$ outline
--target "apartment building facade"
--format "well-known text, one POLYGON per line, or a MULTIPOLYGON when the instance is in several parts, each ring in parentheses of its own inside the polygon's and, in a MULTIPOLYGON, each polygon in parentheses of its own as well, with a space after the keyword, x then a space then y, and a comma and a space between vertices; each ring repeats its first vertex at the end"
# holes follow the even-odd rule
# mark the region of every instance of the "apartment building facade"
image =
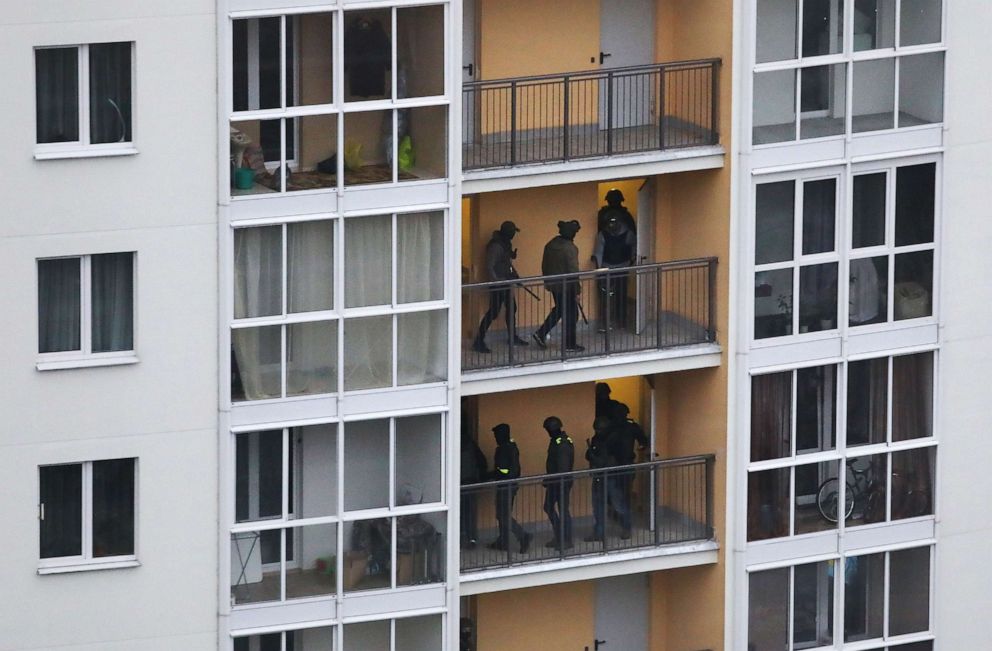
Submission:
POLYGON ((990 12, 975 0, 185 0, 154 9, 109 1, 86 7, 24 6, 0 21, 10 52, 11 85, 35 100, 2 107, 18 156, 0 242, 12 277, 30 279, 4 288, 9 310, 0 466, 12 480, 0 504, 34 535, 6 536, 0 649, 220 649, 224 651, 507 649, 671 651, 817 649, 924 651, 983 647, 986 569, 977 563, 989 534, 980 376, 988 341, 982 285, 972 277, 990 237, 978 210, 990 135, 974 100, 989 96, 979 62, 968 57, 990 12), (595 421, 615 407, 599 399, 606 383, 647 438, 621 467, 585 469, 595 421), (578 269, 562 275, 544 265, 544 246, 561 232, 572 231, 578 269), (600 210, 620 193, 629 224, 621 264, 607 258, 617 211, 600 210), (493 277, 489 243, 511 229, 513 279, 493 277), (494 434, 507 431, 519 451, 520 477, 500 475, 494 434), (548 451, 574 446, 574 471, 551 474, 548 451), (564 431, 544 430, 553 415, 564 431))

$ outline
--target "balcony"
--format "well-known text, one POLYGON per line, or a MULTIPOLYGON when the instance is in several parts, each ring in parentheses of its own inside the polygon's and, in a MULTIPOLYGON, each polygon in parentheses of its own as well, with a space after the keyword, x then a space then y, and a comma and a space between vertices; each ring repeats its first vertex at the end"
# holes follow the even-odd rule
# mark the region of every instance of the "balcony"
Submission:
MULTIPOLYGON (((719 143, 718 88, 720 59, 711 59, 470 82, 463 85, 463 166, 466 184, 504 176, 574 170, 588 159, 616 159, 612 162, 596 161, 597 168, 711 155, 719 143)), ((666 169, 638 169, 630 174, 661 173, 666 169)), ((680 167, 668 171, 684 171, 680 167)))
POLYGON ((565 560, 615 556, 625 553, 709 541, 713 540, 713 455, 702 455, 595 470, 585 470, 556 475, 544 475, 465 486, 461 489, 463 527, 467 526, 467 514, 475 513, 479 544, 473 549, 461 549, 460 568, 464 581, 469 574, 491 570, 551 570, 565 560), (494 549, 490 543, 498 539, 496 515, 498 496, 516 490, 512 516, 532 538, 527 551, 520 554, 517 538, 509 535, 509 549, 494 549), (569 506, 572 529, 572 546, 547 546, 548 541, 568 538, 563 521, 557 533, 542 510, 548 485, 562 490, 570 485, 569 506), (602 533, 597 532, 595 524, 597 517, 605 521, 602 533), (623 521, 623 510, 629 510, 629 523, 623 521))
POLYGON ((463 311, 466 319, 474 319, 462 346, 462 368, 467 374, 465 380, 483 379, 488 372, 541 365, 546 368, 530 368, 535 373, 559 370, 564 363, 642 352, 675 351, 691 353, 698 347, 715 348, 716 257, 641 265, 616 270, 600 270, 563 275, 530 277, 516 280, 463 285, 463 311), (507 330, 505 312, 501 311, 484 341, 489 352, 482 352, 475 342, 480 321, 491 308, 509 297, 514 318, 510 318, 512 332, 507 330), (563 317, 551 331, 542 348, 535 336, 555 305, 553 291, 563 296, 563 317), (525 346, 509 344, 513 334, 529 344, 525 346), (574 342, 569 341, 569 320, 574 316, 574 342), (577 298, 573 307, 570 298, 574 291, 577 298))

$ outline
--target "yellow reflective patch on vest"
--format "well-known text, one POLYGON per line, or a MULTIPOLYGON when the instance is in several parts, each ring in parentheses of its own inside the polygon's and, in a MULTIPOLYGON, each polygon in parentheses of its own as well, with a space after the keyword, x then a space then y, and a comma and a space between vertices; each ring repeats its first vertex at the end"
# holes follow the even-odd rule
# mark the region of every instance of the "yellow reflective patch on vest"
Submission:
POLYGON ((509 473, 509 469, 498 469, 501 474, 507 474, 509 473))

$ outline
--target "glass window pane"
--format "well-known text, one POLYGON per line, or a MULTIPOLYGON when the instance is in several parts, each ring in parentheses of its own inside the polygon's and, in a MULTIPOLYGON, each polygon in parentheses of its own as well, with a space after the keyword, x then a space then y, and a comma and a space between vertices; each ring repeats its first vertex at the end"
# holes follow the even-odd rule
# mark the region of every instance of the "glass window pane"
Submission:
POLYGON ((447 114, 447 106, 430 106, 397 110, 398 157, 399 181, 443 178, 447 176, 447 141, 448 137, 447 114))
POLYGON ((850 557, 845 560, 844 633, 844 643, 870 639, 881 638, 883 634, 884 605, 885 555, 881 553, 850 557))
POLYGON ((894 320, 901 320, 932 316, 933 268, 933 250, 895 255, 894 320))
POLYGON ((898 168, 896 175, 896 246, 901 246, 934 242, 935 205, 936 201, 936 163, 921 164, 898 168))
POLYGON ((287 18, 288 37, 287 42, 287 82, 291 82, 287 89, 287 106, 330 104, 333 99, 334 13, 309 13, 287 18))
POLYGON ((321 627, 319 628, 309 628, 287 632, 286 635, 286 651, 333 651, 335 647, 335 627, 321 627))
POLYGON ((128 42, 115 43, 93 44, 89 46, 90 139, 91 143, 107 143, 130 142, 132 138, 131 116, 132 112, 132 69, 131 58, 132 44, 128 42))
POLYGON ((888 288, 888 256, 854 259, 850 261, 849 292, 849 323, 852 327, 862 325, 885 322, 887 318, 888 288))
POLYGON ((440 212, 397 215, 397 303, 405 303, 444 300, 444 214, 440 212))
POLYGON ((344 651, 357 651, 386 650, 390 649, 390 620, 370 622, 343 625, 344 638, 344 651))
POLYGON ((895 32, 896 0, 855 0, 854 15, 854 32, 853 45, 854 51, 864 51, 868 50, 894 47, 895 32))
POLYGON ((797 57, 798 0, 757 0, 756 63, 793 59, 797 57))
POLYGON ((291 324, 286 326, 287 364, 287 396, 333 393, 337 390, 337 381, 338 321, 325 321, 291 324))
POLYGON ((38 260, 39 353, 71 351, 81 350, 81 281, 80 274, 81 258, 59 258, 59 259, 38 260))
MULTIPOLYGON (((233 643, 234 651, 282 651, 282 633, 271 633, 269 634, 256 635, 234 638, 233 643)), ((286 647, 291 650, 294 647, 286 647)), ((286 635, 293 635, 291 633, 286 635)))
POLYGON ((822 463, 802 465, 795 467, 794 535, 828 530, 836 528, 838 520, 839 500, 839 483, 838 478, 839 462, 831 461, 822 463))
POLYGON ((887 357, 868 360, 853 361, 848 364, 847 421, 847 442, 848 446, 882 443, 886 441, 887 421, 888 361, 887 357))
MULTIPOLYGON (((280 555, 282 531, 277 529, 270 532, 250 531, 231 534, 230 567, 232 603, 236 605, 281 600, 281 566, 280 555), (274 543, 275 553, 263 560, 264 553, 262 539, 264 534, 270 534, 270 539, 274 543)), ((279 635, 275 633, 275 643, 279 644, 279 635)))
POLYGON ((791 456, 792 391, 792 371, 752 376, 751 385, 751 461, 755 462, 791 456))
POLYGON ((882 172, 854 176, 853 193, 853 233, 852 241, 854 249, 885 244, 885 221, 887 174, 882 172))
POLYGON ((44 48, 35 50, 36 94, 36 137, 38 143, 75 142, 79 140, 79 109, 78 48, 73 47, 65 48, 44 48))
POLYGON ((399 98, 444 95, 444 72, 445 68, 444 53, 445 36, 444 31, 444 8, 441 4, 421 7, 401 8, 397 9, 397 93, 399 98))
POLYGON ((133 283, 134 257, 132 253, 97 254, 91 257, 92 295, 91 315, 92 319, 92 352, 128 351, 133 349, 133 332, 134 292, 133 283))
POLYGON ((441 415, 425 415, 396 419, 396 493, 395 498, 396 504, 402 506, 406 505, 437 502, 441 502, 441 415))
POLYGON ((888 647, 889 651, 933 651, 934 642, 932 641, 925 641, 895 646, 888 647))
POLYGON ((789 535, 789 522, 790 468, 751 472, 748 476, 748 541, 754 541, 789 535))
POLYGON ((270 431, 244 433, 236 435, 235 513, 237 522, 244 522, 282 516, 282 475, 283 439, 282 430, 268 430, 270 431))
POLYGON ((889 637, 930 630, 930 569, 931 547, 920 547, 890 553, 889 618, 889 637))
POLYGON ((900 82, 899 101, 899 127, 908 127, 943 122, 944 86, 944 53, 938 52, 900 58, 899 67, 900 82))
POLYGON ((800 267, 800 294, 799 333, 837 329, 838 262, 800 267))
POLYGON ((864 132, 894 128, 895 88, 895 59, 880 59, 878 60, 858 61, 853 64, 853 103, 852 112, 854 132, 864 132))
POLYGON ((778 270, 755 273, 755 339, 791 335, 793 331, 792 313, 793 293, 793 270, 790 268, 778 270))
POLYGON ((391 52, 392 22, 390 10, 378 10, 350 11, 345 13, 344 55, 345 87, 345 101, 359 101, 388 98, 392 96, 392 56, 391 52))
POLYGON ((280 31, 281 17, 271 17, 233 20, 233 45, 232 49, 234 110, 239 111, 278 108, 282 107, 281 88, 281 78, 280 31))
POLYGON ((396 619, 396 642, 395 651, 435 651, 444 647, 442 636, 441 617, 438 615, 432 616, 400 619, 396 619))
POLYGON ((418 585, 443 582, 445 578, 444 534, 446 530, 446 512, 436 512, 418 515, 399 516, 396 520, 397 550, 396 586, 418 585))
POLYGON ((337 426, 332 424, 319 425, 293 428, 290 433, 294 456, 290 469, 292 482, 299 488, 299 503, 294 503, 292 511, 296 519, 321 517, 336 515, 338 493, 337 426))
MULTIPOLYGON (((345 551, 343 569, 343 586, 345 593, 373 590, 391 587, 391 562, 392 518, 377 518, 373 519, 343 523, 345 551)), ((355 641, 353 646, 349 646, 348 637, 349 626, 345 626, 345 647, 359 651, 370 649, 388 649, 388 625, 387 629, 386 646, 364 646, 355 641)))
MULTIPOLYGON (((282 173, 283 121, 279 119, 241 121, 232 123, 230 128, 231 168, 231 196, 238 196, 281 192, 283 185, 282 173)), ((286 160, 292 160, 295 155, 291 146, 287 143, 286 160)))
POLYGON ((328 310, 333 309, 334 263, 334 224, 330 221, 319 221, 287 224, 287 274, 288 310, 292 313, 328 310))
POLYGON ((831 560, 822 562, 795 566, 794 571, 793 624, 793 636, 794 648, 826 646, 833 643, 833 581, 835 561, 831 560))
POLYGON ((942 0, 902 0, 901 5, 900 28, 900 43, 901 47, 931 43, 941 42, 942 0))
POLYGON ((878 454, 869 456, 850 458, 847 462, 845 505, 847 527, 882 522, 886 520, 886 498, 887 454, 878 454))
POLYGON ((793 259, 794 246, 795 198, 795 181, 774 182, 756 185, 756 206, 755 265, 785 261, 793 259))
POLYGON ((345 143, 344 152, 345 186, 352 186, 394 182, 393 167, 394 154, 393 137, 393 111, 381 110, 376 111, 350 112, 344 115, 345 143))
POLYGON ((785 70, 759 73, 754 74, 753 107, 753 128, 752 139, 754 145, 759 145, 796 140, 796 82, 797 70, 785 70))
POLYGON ((836 437, 836 409, 837 403, 836 366, 820 366, 796 370, 796 400, 797 404, 796 423, 796 454, 820 452, 834 449, 836 437))
POLYGON ((53 558, 71 556, 78 556, 82 554, 82 464, 69 464, 67 465, 45 466, 39 467, 40 487, 40 500, 43 507, 43 516, 40 522, 40 558, 53 558))
POLYGON ((803 0, 802 55, 806 57, 834 54, 843 51, 843 28, 844 0, 803 0))
POLYGON ((392 349, 393 329, 393 316, 379 316, 346 320, 345 324, 344 345, 344 390, 349 391, 393 386, 393 353, 392 349))
POLYGON ((392 217, 388 215, 352 218, 345 220, 345 298, 347 308, 390 304, 392 300, 392 217))
POLYGON ((789 568, 771 570, 751 573, 749 577, 748 622, 748 649, 767 651, 787 651, 790 647, 788 637, 789 625, 788 620, 789 612, 790 572, 789 568))
POLYGON ((232 399, 236 401, 241 400, 256 400, 282 397, 281 360, 281 326, 264 326, 266 327, 236 329, 232 331, 232 399))
POLYGON ((299 567, 286 570, 286 598, 291 599, 336 594, 337 524, 322 524, 293 528, 294 543, 297 547, 299 567))
POLYGON ((397 314, 397 372, 399 385, 422 384, 445 381, 447 377, 447 309, 438 311, 397 314))
POLYGON ((337 167, 338 135, 337 121, 339 116, 333 114, 325 114, 286 119, 287 151, 287 169, 286 188, 287 192, 318 190, 338 187, 337 167))
POLYGON ((93 463, 93 510, 92 515, 93 537, 93 558, 134 554, 135 506, 135 459, 117 459, 115 460, 97 461, 93 463))
POLYGON ((836 197, 836 179, 826 179, 803 183, 803 236, 802 253, 806 255, 833 251, 835 247, 836 197))
POLYGON ((935 474, 935 447, 930 447, 892 453, 892 469, 891 473, 892 489, 892 501, 891 518, 895 520, 932 515, 934 506, 933 493, 935 474))
POLYGON ((805 68, 801 69, 801 113, 800 138, 805 139, 827 137, 843 134, 846 129, 846 73, 847 68, 845 64, 805 68))
POLYGON ((282 284, 283 268, 282 251, 282 226, 276 225, 264 227, 236 229, 234 233, 234 315, 235 319, 276 315, 281 314, 283 309, 282 284))
POLYGON ((390 477, 390 424, 388 419, 367 421, 349 422, 345 427, 344 454, 344 508, 349 511, 376 508, 384 508, 390 506, 389 491, 390 477))
POLYGON ((892 409, 893 431, 892 438, 894 442, 933 436, 933 353, 927 352, 918 354, 893 357, 893 404, 892 409))

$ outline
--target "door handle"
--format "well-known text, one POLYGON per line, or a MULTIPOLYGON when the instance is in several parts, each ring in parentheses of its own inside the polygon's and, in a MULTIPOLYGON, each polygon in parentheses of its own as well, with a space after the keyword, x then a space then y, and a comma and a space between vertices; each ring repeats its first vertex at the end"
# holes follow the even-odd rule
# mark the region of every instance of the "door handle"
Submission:
POLYGON ((599 55, 599 62, 601 66, 605 61, 605 59, 612 56, 612 53, 605 52, 601 51, 599 55))
POLYGON ((604 646, 607 644, 606 640, 601 640, 597 639, 595 640, 594 651, 599 651, 600 646, 604 646))
POLYGON ((467 73, 469 77, 474 77, 474 64, 470 63, 464 66, 463 65, 463 70, 467 71, 467 73))

